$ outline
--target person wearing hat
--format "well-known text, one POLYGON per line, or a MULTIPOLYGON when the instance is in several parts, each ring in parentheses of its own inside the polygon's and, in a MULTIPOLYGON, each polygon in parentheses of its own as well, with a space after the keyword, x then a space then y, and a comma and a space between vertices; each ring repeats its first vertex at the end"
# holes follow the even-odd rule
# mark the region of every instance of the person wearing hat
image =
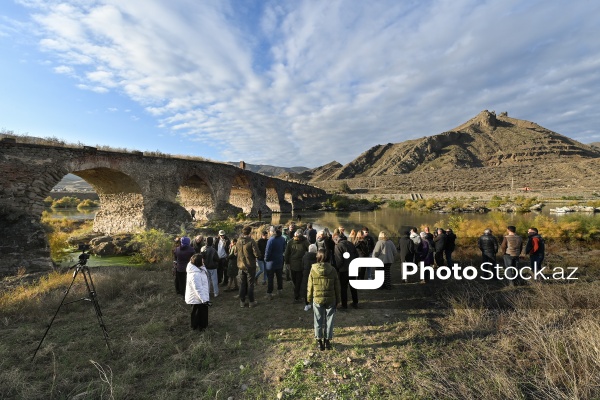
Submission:
POLYGON ((228 285, 227 269, 228 265, 228 257, 230 246, 230 239, 226 235, 224 230, 220 230, 217 237, 214 242, 213 247, 217 250, 217 254, 219 258, 218 275, 218 283, 224 286, 228 285))
POLYGON ((185 295, 186 281, 186 269, 191 257, 195 252, 194 248, 191 245, 191 240, 188 236, 183 236, 180 241, 180 245, 176 248, 174 253, 175 261, 177 265, 176 268, 175 283, 176 293, 180 295, 185 295))
POLYGON ((291 276, 294 287, 294 301, 299 302, 301 298, 300 292, 302 283, 303 271, 303 266, 302 261, 304 254, 308 252, 309 243, 304 235, 302 229, 298 229, 295 233, 294 238, 287 245, 284 256, 284 263, 288 266, 291 273, 291 276))

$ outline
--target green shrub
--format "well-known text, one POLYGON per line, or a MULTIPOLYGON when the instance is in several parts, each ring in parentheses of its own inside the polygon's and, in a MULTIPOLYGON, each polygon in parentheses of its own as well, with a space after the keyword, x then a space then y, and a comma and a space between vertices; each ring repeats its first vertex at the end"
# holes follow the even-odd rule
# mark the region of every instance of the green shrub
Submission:
POLYGON ((97 201, 89 199, 84 199, 84 200, 80 202, 77 206, 78 209, 85 208, 95 208, 100 206, 100 205, 99 201, 97 201))
POLYGON ((173 242, 171 237, 162 230, 152 229, 136 234, 131 242, 139 248, 136 258, 135 256, 136 261, 140 261, 150 263, 159 263, 165 261, 170 261, 172 256, 172 246, 173 242))
POLYGON ((66 196, 59 199, 54 200, 52 204, 52 208, 77 208, 77 207, 80 202, 79 198, 68 196, 66 196))
POLYGON ((48 208, 52 207, 54 200, 51 196, 49 196, 45 198, 43 202, 44 202, 44 206, 48 208))
POLYGON ((387 202, 388 207, 392 208, 397 209, 405 208, 406 202, 405 200, 391 200, 387 202))

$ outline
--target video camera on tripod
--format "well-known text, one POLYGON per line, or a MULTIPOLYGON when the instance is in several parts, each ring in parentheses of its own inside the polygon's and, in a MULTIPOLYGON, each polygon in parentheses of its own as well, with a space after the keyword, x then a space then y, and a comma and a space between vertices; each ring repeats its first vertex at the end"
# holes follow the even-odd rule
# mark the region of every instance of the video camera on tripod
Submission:
POLYGON ((84 252, 90 250, 90 245, 83 244, 79 244, 78 249, 79 250, 83 252, 79 256, 79 263, 72 267, 70 268, 72 268, 78 265, 86 265, 87 261, 90 257, 90 254, 84 252))
POLYGON ((51 327, 63 304, 69 304, 81 301, 88 301, 92 303, 108 349, 112 354, 112 350, 109 343, 109 338, 108 331, 104 323, 101 310, 97 298, 97 294, 91 275, 89 267, 86 264, 91 255, 85 251, 90 250, 90 245, 83 244, 79 244, 78 249, 83 252, 80 254, 78 263, 70 267, 69 269, 74 269, 73 278, 69 286, 66 290, 62 299, 59 305, 35 351, 32 358, 33 361, 51 327), (77 276, 80 272, 84 280, 85 285, 87 289, 87 297, 85 297, 65 303, 65 300, 74 283, 77 276))

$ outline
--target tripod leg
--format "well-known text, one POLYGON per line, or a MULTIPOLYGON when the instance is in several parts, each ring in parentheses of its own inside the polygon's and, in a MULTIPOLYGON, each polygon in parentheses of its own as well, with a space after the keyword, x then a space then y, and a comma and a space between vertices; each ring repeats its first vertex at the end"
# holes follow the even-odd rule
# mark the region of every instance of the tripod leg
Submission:
POLYGON ((52 324, 56 317, 67 296, 73 285, 77 275, 79 271, 78 267, 73 274, 73 278, 62 299, 61 302, 58 307, 47 328, 34 353, 31 361, 33 362, 34 359, 44 340, 52 325, 52 324))
POLYGON ((90 272, 88 268, 84 266, 84 272, 83 274, 90 298, 93 304, 100 327, 101 327, 106 344, 111 354, 112 354, 112 350, 109 343, 109 337, 107 329, 103 321, 102 316, 102 312, 96 296, 96 292, 90 272))

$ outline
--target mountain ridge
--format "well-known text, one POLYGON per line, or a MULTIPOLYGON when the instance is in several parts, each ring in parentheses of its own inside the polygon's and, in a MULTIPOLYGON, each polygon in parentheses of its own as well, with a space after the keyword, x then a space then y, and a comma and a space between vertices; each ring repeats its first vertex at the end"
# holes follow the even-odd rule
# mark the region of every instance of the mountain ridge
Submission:
POLYGON ((600 148, 584 144, 552 131, 532 122, 509 117, 505 111, 498 116, 492 111, 484 110, 473 118, 451 130, 439 134, 397 143, 373 146, 347 164, 337 168, 332 168, 331 163, 302 173, 301 177, 312 182, 381 176, 392 176, 422 171, 521 165, 559 159, 563 160, 568 159, 576 160, 600 158, 600 148))

